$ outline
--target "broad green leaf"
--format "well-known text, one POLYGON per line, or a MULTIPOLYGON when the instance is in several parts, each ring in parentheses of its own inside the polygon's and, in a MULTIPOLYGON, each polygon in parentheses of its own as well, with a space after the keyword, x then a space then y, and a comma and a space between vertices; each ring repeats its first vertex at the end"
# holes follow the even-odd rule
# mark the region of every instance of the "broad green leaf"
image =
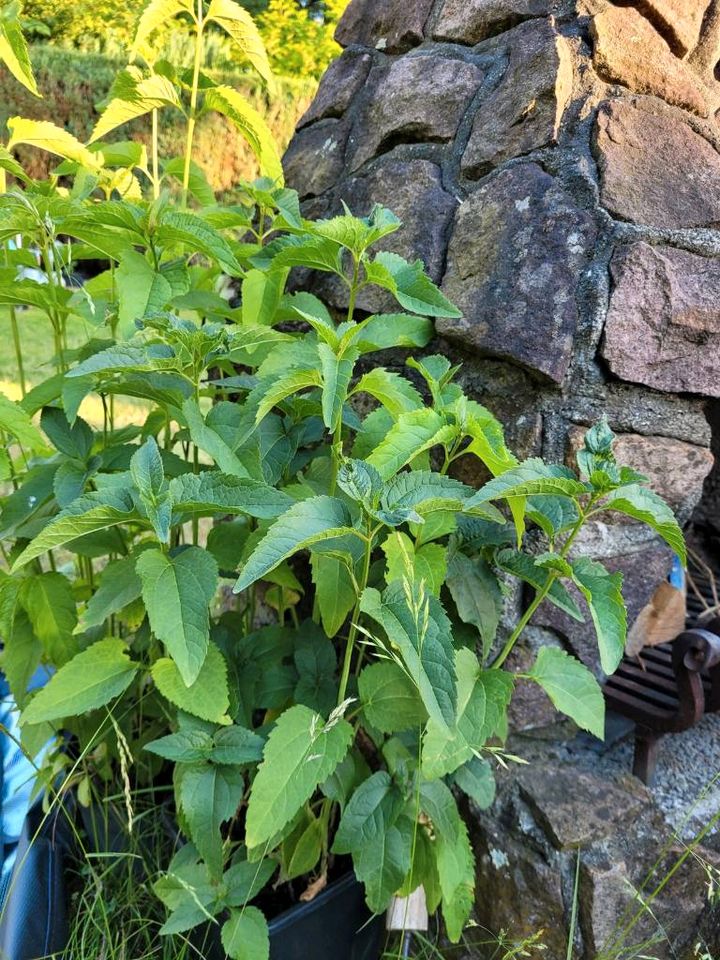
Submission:
MULTIPOLYGON (((191 160, 190 164, 188 185, 190 194, 203 206, 212 206, 215 202, 215 194, 207 179, 206 174, 200 166, 191 160)), ((171 176, 176 178, 181 184, 184 176, 185 157, 175 157, 165 163, 163 169, 163 177, 171 176)))
POLYGON ((320 715, 300 704, 285 711, 279 718, 267 741, 263 759, 253 783, 247 812, 246 841, 249 848, 260 847, 286 826, 301 807, 310 799, 317 787, 329 777, 348 751, 354 732, 349 723, 335 716, 326 723, 320 715))
POLYGON ((366 667, 361 673, 358 680, 360 699, 369 724, 384 733, 395 733, 423 726, 427 719, 427 713, 419 697, 416 687, 399 666, 391 662, 379 662, 366 667))
POLYGON ((22 406, 12 401, 0 392, 0 430, 16 439, 22 447, 29 451, 42 451, 46 445, 40 432, 32 423, 31 418, 22 406))
POLYGON ((182 12, 188 13, 194 17, 194 5, 192 0, 150 0, 149 4, 144 8, 138 24, 130 53, 131 60, 136 58, 140 53, 146 60, 151 61, 150 51, 147 47, 148 41, 158 28, 165 26, 168 22, 182 12))
POLYGON ((40 423, 43 431, 57 450, 72 458, 86 461, 91 451, 94 438, 92 428, 81 418, 77 417, 71 426, 64 411, 54 407, 45 407, 42 411, 40 423))
POLYGON ((104 569, 97 589, 88 602, 77 629, 84 631, 103 624, 111 615, 119 613, 124 607, 141 597, 142 583, 135 570, 136 557, 131 555, 110 563, 104 569))
POLYGON ((340 559, 329 555, 325 555, 311 551, 312 577, 316 590, 316 597, 322 623, 326 634, 331 638, 336 635, 355 606, 356 598, 355 587, 346 563, 340 559))
POLYGON ((275 378, 268 383, 258 406, 255 420, 258 424, 273 408, 289 397, 305 389, 319 387, 323 384, 319 371, 311 369, 301 369, 299 370, 291 370, 282 376, 275 378))
POLYGON ((373 913, 380 914, 386 910, 393 895, 398 891, 410 868, 415 827, 413 822, 408 816, 400 816, 387 830, 379 832, 374 840, 356 849, 352 855, 355 874, 365 887, 365 897, 367 905, 373 913))
POLYGON ((227 723, 227 712, 229 708, 229 696, 226 663, 221 653, 214 644, 210 644, 204 661, 195 679, 190 685, 186 685, 180 672, 174 661, 168 658, 160 658, 152 666, 152 677, 160 693, 185 712, 212 722, 227 723))
POLYGON ((273 136, 262 116, 252 107, 242 95, 229 86, 219 85, 208 90, 205 95, 205 108, 217 111, 228 118, 240 131, 248 142, 258 160, 261 173, 280 184, 284 182, 282 166, 275 144, 273 136))
POLYGON ((20 12, 21 8, 8 4, 3 11, 3 15, 0 19, 0 62, 4 64, 19 83, 37 97, 42 97, 38 90, 29 54, 28 47, 16 14, 20 12))
POLYGON ((45 552, 97 531, 104 530, 141 519, 133 508, 129 499, 125 502, 119 498, 113 497, 111 502, 103 502, 98 494, 89 494, 77 500, 65 509, 41 531, 15 562, 13 569, 17 570, 45 552))
POLYGON ((449 443, 456 436, 456 428, 446 424, 441 416, 429 407, 400 415, 382 441, 367 458, 368 462, 377 469, 384 480, 388 480, 420 454, 438 445, 449 443))
POLYGON ((568 716, 581 728, 587 730, 600 739, 604 739, 605 706, 601 688, 592 674, 581 662, 560 649, 551 647, 542 647, 538 653, 536 661, 528 675, 544 689, 557 709, 568 716))
POLYGON ((658 533, 680 558, 682 563, 686 564, 687 550, 682 531, 670 507, 654 492, 639 484, 629 484, 611 492, 602 502, 601 507, 622 513, 646 524, 658 533))
POLYGON ((61 668, 37 694, 22 713, 23 724, 34 724, 78 715, 105 705, 125 691, 137 673, 137 666, 129 658, 123 641, 116 639, 108 639, 97 642, 78 654, 61 668))
POLYGON ((92 171, 99 171, 102 166, 102 154, 94 153, 89 150, 65 129, 57 126, 50 121, 26 119, 19 117, 12 117, 7 122, 10 138, 7 144, 8 151, 20 144, 31 146, 75 162, 92 171))
POLYGON ((51 571, 25 578, 19 593, 19 602, 26 611, 36 637, 41 641, 47 658, 55 665, 62 665, 76 655, 77 645, 73 633, 77 622, 76 605, 71 583, 65 576, 58 572, 51 571))
POLYGON ((287 510, 294 502, 288 495, 260 481, 225 474, 219 471, 207 471, 198 475, 184 474, 170 481, 169 488, 174 510, 183 514, 215 516, 219 514, 246 515, 261 519, 274 519, 287 510))
POLYGON ((301 550, 311 546, 321 540, 326 540, 356 533, 350 525, 351 521, 347 508, 340 500, 326 496, 318 496, 297 503, 276 520, 249 557, 234 588, 235 593, 243 590, 272 570, 284 560, 301 550))
POLYGON ((160 738, 144 745, 145 750, 170 761, 184 763, 195 763, 208 760, 213 744, 212 736, 208 731, 197 729, 181 729, 174 733, 160 738))
POLYGON ((600 564, 587 557, 582 557, 571 561, 573 579, 587 601, 596 631, 603 670, 608 675, 614 673, 623 658, 627 633, 627 611, 622 592, 623 575, 619 572, 611 574, 600 564))
POLYGON ((422 770, 426 777, 436 779, 451 773, 482 749, 490 733, 487 721, 487 700, 484 685, 479 681, 480 666, 474 653, 465 647, 456 652, 456 670, 458 678, 457 693, 457 720, 448 733, 447 729, 431 717, 428 722, 422 750, 422 770))
POLYGON ((162 311, 172 297, 172 289, 167 279, 150 265, 143 255, 133 250, 125 253, 117 269, 119 306, 119 335, 123 338, 130 338, 136 329, 135 322, 149 315, 162 311))
POLYGON ((225 727, 217 731, 214 736, 214 744, 210 759, 216 763, 234 765, 242 765, 261 761, 265 742, 262 737, 241 726, 234 725, 225 727))
POLYGON ((503 609, 504 600, 499 581, 485 560, 479 557, 470 558, 460 553, 455 553, 448 565, 446 584, 455 603, 459 617, 463 622, 474 625, 481 635, 485 657, 496 635, 503 609))
POLYGON ((247 860, 239 860, 227 869, 223 875, 223 885, 227 888, 226 902, 229 907, 243 907, 265 887, 277 869, 277 864, 275 860, 268 858, 257 862, 251 862, 247 860))
POLYGON ((381 403, 393 417, 397 417, 401 414, 415 410, 423 406, 422 398, 414 386, 405 378, 396 373, 380 367, 377 367, 362 376, 352 391, 352 394, 364 393, 370 395, 381 403))
POLYGON ((329 714, 337 700, 337 683, 335 679, 337 663, 335 649, 327 637, 310 634, 301 636, 296 645, 294 661, 299 677, 294 693, 294 700, 298 703, 305 705, 325 716, 329 714))
POLYGON ((436 864, 442 896, 442 911, 448 936, 453 943, 458 943, 474 905, 475 875, 475 865, 466 825, 459 819, 457 836, 453 839, 439 836, 436 851, 436 864))
POLYGON ((454 726, 457 697, 453 642, 450 626, 439 600, 415 588, 411 593, 413 604, 411 609, 403 582, 392 582, 381 595, 375 588, 367 588, 362 595, 361 611, 382 626, 390 642, 399 652, 407 675, 417 687, 429 715, 446 732, 454 726))
POLYGON ((268 960, 270 953, 270 947, 268 925, 263 913, 257 908, 252 906, 246 906, 241 910, 231 909, 228 919, 224 922, 221 933, 222 946, 227 956, 233 960, 268 960))
POLYGON ((159 74, 143 77, 140 71, 135 72, 135 68, 129 68, 126 72, 129 82, 123 85, 127 88, 122 96, 112 97, 99 118, 90 137, 89 144, 95 143, 116 128, 144 115, 155 109, 160 109, 166 106, 181 107, 180 100, 176 89, 169 79, 159 74))
POLYGON ((206 550, 192 546, 171 557, 155 549, 145 551, 137 560, 136 570, 142 581, 142 593, 151 628, 158 639, 164 643, 176 665, 185 684, 189 686, 198 678, 208 650, 209 626, 209 605, 214 597, 218 578, 216 561, 206 550))
POLYGON ((273 78, 267 55, 261 36, 251 14, 245 9, 233 0, 212 0, 207 12, 206 18, 215 22, 228 34, 243 55, 266 81, 270 82, 273 78))
POLYGON ((332 432, 336 430, 342 416, 355 363, 358 357, 358 351, 348 349, 342 357, 338 358, 330 346, 325 343, 318 343, 318 350, 322 375, 322 401, 323 419, 326 427, 332 432))
POLYGON ((456 785, 475 802, 478 808, 482 810, 489 809, 495 799, 496 787, 491 765, 488 760, 474 756, 455 771, 453 778, 456 785))
POLYGON ((197 446, 211 457, 223 473, 233 476, 244 478, 250 476, 238 457, 217 431, 207 424, 198 405, 195 400, 189 398, 184 401, 182 409, 193 441, 197 446))
POLYGON ((396 531, 388 536, 381 546, 386 557, 387 565, 386 582, 407 578, 409 571, 417 582, 424 582, 429 592, 434 596, 439 597, 441 588, 444 582, 447 568, 446 559, 446 548, 438 544, 428 544, 416 549, 414 543, 406 534, 396 531))
MULTIPOLYGON (((33 675, 41 663, 43 652, 42 643, 36 636, 25 610, 21 608, 16 610, 14 602, 8 626, 8 620, 3 609, 3 629, 4 647, 0 661, 0 667, 6 679, 14 700, 20 709, 24 708, 28 698, 28 689, 33 675)), ((0 603, 4 608, 7 598, 6 589, 9 584, 17 599, 17 592, 20 586, 19 582, 8 577, 0 583, 0 603)))
POLYGON ((382 314, 372 316, 356 326, 351 336, 351 342, 359 348, 361 354, 397 347, 425 347, 430 341, 434 333, 432 322, 426 318, 407 314, 382 314))
POLYGON ((346 806, 333 843, 333 852, 340 854, 353 853, 369 843, 373 842, 398 820, 404 806, 404 795, 386 771, 378 771, 362 782, 355 791, 346 806))
POLYGON ((382 252, 377 254, 374 262, 365 264, 367 277, 370 281, 390 291, 405 309, 424 316, 437 317, 459 318, 462 314, 440 291, 425 274, 423 262, 419 260, 410 263, 398 255, 390 252, 382 252))
POLYGON ((221 877, 223 864, 221 825, 235 814, 242 798, 244 783, 242 772, 235 767, 206 764, 194 764, 182 768, 179 786, 180 806, 192 840, 197 848, 213 877, 221 877))
POLYGON ((4 146, 0 145, 0 170, 4 170, 24 183, 28 184, 32 181, 26 174, 22 167, 6 149, 4 146))
POLYGON ((201 253, 211 261, 215 261, 231 276, 239 276, 242 271, 228 243, 222 234, 209 225, 206 220, 186 210, 170 208, 163 213, 155 234, 157 241, 166 244, 180 244, 188 246, 193 253, 201 253))
MULTIPOLYGON (((496 556, 497 563, 500 568, 520 578, 538 590, 544 589, 551 574, 549 570, 541 565, 537 565, 532 557, 521 552, 509 549, 500 551, 496 556)), ((579 622, 584 622, 584 617, 578 605, 563 584, 556 579, 550 589, 547 599, 560 609, 579 622)))
POLYGON ((298 826, 283 843, 282 852, 282 859, 284 876, 289 880, 311 873, 321 858, 323 846, 323 826, 319 818, 311 815, 309 821, 301 820, 298 826))
POLYGON ((472 494, 472 490, 461 482, 441 474, 426 470, 414 470, 401 473, 391 479, 383 491, 382 504, 389 511, 401 509, 413 509, 423 517, 438 511, 461 511, 464 503, 472 494))
POLYGON ((466 504, 466 509, 491 500, 501 498, 506 499, 546 494, 575 498, 589 493, 587 486, 576 478, 568 468, 562 466, 547 464, 538 458, 533 458, 522 463, 496 477, 479 490, 466 504))

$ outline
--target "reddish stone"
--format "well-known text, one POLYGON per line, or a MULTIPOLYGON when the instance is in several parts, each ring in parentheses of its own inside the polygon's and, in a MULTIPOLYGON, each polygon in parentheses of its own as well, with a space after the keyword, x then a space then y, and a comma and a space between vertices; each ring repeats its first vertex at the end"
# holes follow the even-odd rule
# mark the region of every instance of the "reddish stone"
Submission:
POLYGON ((720 155, 708 142, 672 111, 647 101, 610 100, 601 104, 598 114, 595 146, 601 175, 601 201, 611 214, 623 220, 664 228, 675 229, 703 226, 716 228, 720 223, 720 155))
POLYGON ((708 105, 699 85, 697 75, 683 62, 674 55, 665 39, 656 31, 649 21, 631 7, 609 6, 592 20, 591 31, 594 42, 594 65, 604 79, 622 84, 634 92, 658 96, 671 104, 686 108, 704 116, 708 114, 708 105))
POLYGON ((637 243, 615 253, 611 266, 614 287, 606 322, 602 352, 612 372, 620 378, 669 392, 685 392, 720 398, 720 373, 718 369, 720 350, 720 262, 666 246, 652 247, 645 243, 637 243))

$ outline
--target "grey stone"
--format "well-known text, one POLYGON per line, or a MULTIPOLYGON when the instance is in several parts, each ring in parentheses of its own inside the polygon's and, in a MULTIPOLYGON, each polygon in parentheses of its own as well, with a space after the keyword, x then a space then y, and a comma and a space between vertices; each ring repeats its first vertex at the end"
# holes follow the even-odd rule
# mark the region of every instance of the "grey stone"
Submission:
POLYGON ((339 23, 335 35, 337 42, 343 46, 357 44, 393 52, 402 52, 421 42, 423 38, 425 23, 432 8, 434 0, 413 0, 409 3, 404 0, 352 0, 339 23))
POLYGON ((293 138, 283 158, 283 164, 286 180, 289 186, 297 190, 302 199, 321 195, 337 183, 343 171, 345 146, 348 134, 348 124, 343 120, 327 119, 298 131, 293 138))
POLYGON ((649 794, 640 786, 632 793, 620 788, 603 778, 548 764, 535 763, 519 771, 517 777, 520 793, 553 845, 560 850, 586 845, 590 842, 600 840, 612 833, 616 825, 618 809, 630 820, 649 802, 649 794))
POLYGON ((520 25, 506 35, 508 63, 498 87, 485 97, 475 117, 470 138, 462 159, 462 171, 470 178, 482 176, 492 167, 556 141, 562 116, 572 91, 572 62, 566 40, 559 35, 551 20, 538 20, 520 25))
POLYGON ((523 21, 531 18, 547 16, 550 11, 550 0, 445 0, 433 32, 435 38, 470 44, 476 44, 490 36, 505 31, 523 21))
POLYGON ((614 374, 622 378, 668 392, 687 392, 720 398, 720 382, 717 359, 720 348, 720 262, 668 247, 652 247, 645 243, 638 243, 617 251, 611 265, 614 286, 605 327, 603 354, 614 374))
MULTIPOLYGON (((657 586, 666 579, 672 566, 673 558, 671 551, 664 546, 653 546, 649 549, 622 556, 603 559, 604 566, 612 573, 618 571, 623 574, 623 595, 628 611, 628 624, 632 624, 642 609, 650 600, 657 586)), ((554 631, 565 640, 575 655, 599 677, 603 677, 595 632, 591 619, 588 614, 584 624, 573 619, 546 600, 539 608, 533 619, 534 624, 554 631)), ((582 609, 587 613, 583 599, 575 588, 568 587, 582 609)))
POLYGON ((651 100, 610 100, 602 103, 598 111, 595 147, 601 178, 601 202, 610 213, 620 219, 661 228, 673 229, 720 225, 720 155, 707 141, 682 120, 680 115, 651 100))
POLYGON ((313 102, 298 124, 298 129, 320 119, 338 118, 343 115, 366 80, 373 60, 369 54, 348 49, 330 65, 323 76, 313 102))
POLYGON ((444 293, 463 311, 463 319, 437 321, 439 332, 483 354, 509 358, 558 383, 562 382, 570 362, 577 319, 576 285, 596 232, 592 219, 575 205, 571 197, 536 164, 524 163, 500 172, 477 190, 459 209, 449 249, 448 265, 443 284, 444 293))
POLYGON ((353 129, 350 140, 351 169, 356 170, 372 157, 398 142, 447 142, 454 136, 461 118, 482 80, 482 71, 477 67, 459 60, 432 55, 400 57, 374 69, 370 77, 371 93, 353 129))

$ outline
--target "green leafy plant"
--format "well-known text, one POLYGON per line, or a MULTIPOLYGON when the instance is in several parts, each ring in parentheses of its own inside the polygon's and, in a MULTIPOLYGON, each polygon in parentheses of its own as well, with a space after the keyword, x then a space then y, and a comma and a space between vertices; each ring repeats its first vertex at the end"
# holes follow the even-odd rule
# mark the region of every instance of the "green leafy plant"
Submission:
MULTIPOLYGON (((51 752, 38 779, 52 793, 59 769, 82 803, 104 782, 121 794, 153 787, 171 769, 174 818, 187 840, 154 883, 169 914, 161 933, 182 936, 199 924, 217 923, 228 956, 264 960, 269 955, 267 919, 255 900, 270 882, 305 878, 308 897, 322 889, 336 865, 350 862, 375 913, 422 884, 431 910, 441 910, 449 937, 457 942, 473 906, 474 861, 457 796, 487 807, 493 799, 493 763, 503 761, 508 709, 518 675, 503 668, 538 606, 546 600, 579 620, 584 616, 569 586, 577 588, 595 626, 604 670, 613 671, 623 655, 626 626, 620 577, 571 549, 585 522, 610 509, 649 524, 683 557, 683 537, 669 508, 612 455, 613 434, 604 422, 588 431, 577 468, 515 459, 493 414, 463 392, 447 357, 417 353, 400 373, 377 364, 377 354, 391 347, 420 352, 432 338, 432 318, 458 315, 421 266, 377 247, 401 225, 385 208, 312 222, 302 217, 297 195, 281 185, 273 154, 249 121, 248 134, 272 177, 240 186, 238 203, 220 206, 192 161, 193 121, 204 108, 228 109, 233 99, 201 76, 203 26, 214 18, 262 69, 265 62, 247 14, 230 1, 152 0, 141 21, 135 46, 149 70, 127 69, 89 146, 50 126, 14 119, 0 165, 23 185, 0 198, 2 240, 23 236, 0 275, 0 305, 43 310, 55 337, 55 373, 16 402, 0 400, 4 479, 8 485, 0 517, 6 569, 0 577, 0 630, 4 639, 3 666, 20 707, 27 749, 54 731, 69 731, 73 746, 51 752), (152 114, 167 104, 187 110, 187 150, 181 158, 147 161, 137 144, 100 142, 129 110, 152 114), (175 13, 191 18, 200 51, 189 81, 153 60, 147 45, 155 25, 175 13), (348 312, 339 319, 314 294, 287 288, 294 267, 323 272, 347 294, 348 312), (14 145, 28 141, 63 158, 55 177, 40 184, 27 177, 11 155, 14 145), (513 632, 499 629, 508 580, 529 583, 535 596, 513 632), (478 459, 491 478, 477 491, 451 476, 460 458, 478 459), (113 415, 118 396, 143 401, 142 423, 118 428, 113 415), (393 312, 363 316, 355 307, 366 287, 382 292, 393 312), (93 332, 82 349, 67 348, 67 317, 84 317, 93 332), (46 688, 28 696, 27 680, 41 661, 55 671, 46 688), (104 421, 93 426, 78 411, 91 393, 102 398, 104 421), (78 289, 66 278, 83 261, 101 262, 100 271, 78 289), (43 282, 22 274, 38 255, 43 282)), ((559 649, 543 648, 524 677, 543 688, 557 708, 597 736, 603 735, 603 700, 597 681, 582 664, 559 649)))

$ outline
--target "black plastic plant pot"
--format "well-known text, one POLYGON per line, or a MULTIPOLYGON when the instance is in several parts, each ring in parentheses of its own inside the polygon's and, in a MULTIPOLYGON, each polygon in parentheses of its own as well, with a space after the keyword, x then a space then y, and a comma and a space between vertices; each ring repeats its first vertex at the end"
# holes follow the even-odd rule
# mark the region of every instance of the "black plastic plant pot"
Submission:
POLYGON ((365 903, 363 887, 350 872, 329 886, 312 901, 293 907, 270 922, 270 960, 327 960, 331 958, 346 960, 376 960, 380 957, 383 934, 383 918, 370 915, 365 903))

